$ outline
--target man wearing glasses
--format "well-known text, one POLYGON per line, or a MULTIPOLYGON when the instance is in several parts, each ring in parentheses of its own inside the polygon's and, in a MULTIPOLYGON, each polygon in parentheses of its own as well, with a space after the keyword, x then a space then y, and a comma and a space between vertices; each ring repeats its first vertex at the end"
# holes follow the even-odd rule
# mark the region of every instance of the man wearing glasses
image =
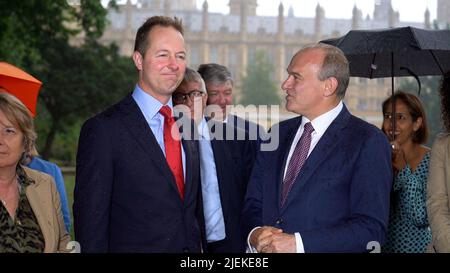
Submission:
MULTIPOLYGON (((213 253, 244 252, 245 246, 240 217, 247 185, 254 159, 254 149, 250 142, 244 140, 226 139, 226 124, 205 118, 204 113, 208 96, 205 89, 205 84, 199 73, 187 67, 183 80, 171 97, 177 109, 187 106, 189 110, 185 108, 194 120, 198 131, 202 193, 207 243, 207 251, 213 253)), ((231 128, 235 131, 241 129, 231 128)))

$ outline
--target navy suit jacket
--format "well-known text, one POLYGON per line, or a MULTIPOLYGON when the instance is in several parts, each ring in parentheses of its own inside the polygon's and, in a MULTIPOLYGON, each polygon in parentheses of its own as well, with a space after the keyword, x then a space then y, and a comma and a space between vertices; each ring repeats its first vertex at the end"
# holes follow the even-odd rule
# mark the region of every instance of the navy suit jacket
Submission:
MULTIPOLYGON (((214 247, 214 249, 209 249, 209 252, 224 253, 233 253, 245 252, 245 244, 243 228, 241 218, 246 190, 255 158, 255 152, 253 143, 247 140, 225 139, 225 135, 222 135, 223 140, 217 139, 212 139, 211 144, 214 156, 219 187, 220 200, 224 217, 226 238, 214 247)), ((228 126, 224 123, 214 122, 207 123, 217 127, 222 126, 225 133, 228 126)), ((232 128, 235 136, 240 129, 232 128)))
POLYGON ((174 177, 168 165, 165 157, 141 111, 130 94, 121 101, 104 112, 86 121, 81 130, 77 157, 76 182, 74 196, 74 223, 76 240, 81 244, 81 252, 200 252, 202 235, 204 231, 201 227, 203 214, 201 200, 198 145, 195 141, 182 140, 186 158, 185 195, 184 201, 179 195, 174 177))
POLYGON ((227 124, 231 124, 235 127, 239 129, 244 131, 246 139, 250 141, 250 143, 254 146, 254 150, 257 151, 260 149, 260 145, 262 141, 267 139, 266 134, 264 127, 258 124, 242 118, 238 116, 229 114, 228 120, 227 124))
POLYGON ((379 129, 351 115, 345 107, 328 128, 309 156, 290 191, 283 207, 280 207, 281 188, 287 158, 292 142, 301 123, 301 116, 279 123, 280 141, 279 148, 271 152, 261 152, 257 158, 248 187, 243 215, 247 234, 255 227, 267 225, 283 229, 285 233, 299 232, 302 238, 305 252, 367 252, 367 244, 371 241, 384 242, 388 223, 390 192, 392 177, 391 152, 387 138, 379 129))

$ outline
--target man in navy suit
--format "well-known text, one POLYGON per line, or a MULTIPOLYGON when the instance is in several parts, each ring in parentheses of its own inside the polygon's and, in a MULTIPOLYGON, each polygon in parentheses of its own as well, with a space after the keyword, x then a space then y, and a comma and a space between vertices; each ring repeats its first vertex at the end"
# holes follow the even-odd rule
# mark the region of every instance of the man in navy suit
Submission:
POLYGON ((304 48, 295 54, 287 68, 288 76, 281 88, 286 92, 286 109, 301 116, 277 124, 280 133, 279 147, 275 151, 261 152, 257 158, 248 187, 243 215, 250 251, 263 252, 361 252, 368 251, 369 246, 383 243, 387 228, 389 209, 389 202, 392 174, 390 146, 386 138, 378 128, 350 114, 342 101, 349 82, 349 71, 348 62, 341 50, 335 47, 323 44, 316 44, 304 48))
POLYGON ((148 19, 137 31, 133 60, 139 74, 138 81, 134 91, 117 104, 85 122, 81 130, 77 158, 76 181, 74 197, 74 216, 75 238, 80 244, 82 252, 200 252, 203 232, 200 190, 199 158, 196 142, 179 138, 178 127, 168 126, 174 121, 171 114, 172 106, 171 95, 183 78, 186 65, 186 53, 181 22, 176 18, 155 16, 148 19))
POLYGON ((214 114, 213 118, 224 122, 230 124, 235 127, 244 130, 246 134, 245 136, 248 140, 252 141, 255 147, 255 150, 258 150, 261 139, 265 139, 265 129, 258 124, 229 113, 230 108, 233 103, 233 93, 234 83, 232 75, 228 68, 222 65, 214 63, 209 63, 207 64, 201 64, 198 69, 199 72, 204 81, 208 95, 207 104, 210 110, 212 105, 216 106, 218 111, 214 111, 215 109, 206 112, 213 112, 214 114))
POLYGON ((231 127, 221 122, 204 118, 204 111, 208 96, 206 92, 205 84, 199 73, 192 69, 186 68, 184 79, 173 94, 172 98, 176 109, 184 107, 184 113, 194 118, 197 128, 199 143, 202 195, 206 231, 207 249, 208 253, 228 253, 232 252, 241 253, 245 251, 245 238, 242 228, 241 214, 247 186, 254 160, 255 153, 252 143, 246 140, 236 140, 238 129, 231 127), (226 130, 230 130, 228 135, 226 130))

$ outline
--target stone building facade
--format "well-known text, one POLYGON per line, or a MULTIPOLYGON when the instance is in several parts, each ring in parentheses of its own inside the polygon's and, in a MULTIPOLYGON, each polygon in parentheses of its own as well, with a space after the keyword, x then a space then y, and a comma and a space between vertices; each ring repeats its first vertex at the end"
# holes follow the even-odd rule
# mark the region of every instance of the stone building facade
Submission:
MULTIPOLYGON (((149 17, 155 15, 175 16, 182 18, 185 29, 185 39, 187 46, 189 66, 195 68, 202 63, 215 62, 225 65, 230 68, 235 78, 236 102, 239 103, 239 95, 246 91, 241 89, 241 82, 246 72, 247 63, 251 63, 257 51, 264 51, 275 69, 271 79, 279 86, 286 76, 286 68, 293 54, 303 45, 316 42, 324 39, 343 35, 352 29, 375 29, 391 27, 408 26, 427 28, 431 26, 428 10, 424 11, 424 18, 423 23, 411 22, 400 22, 399 12, 392 8, 391 0, 375 0, 374 15, 363 17, 361 10, 354 6, 351 19, 335 19, 326 17, 326 10, 318 4, 313 18, 296 17, 294 8, 289 7, 286 14, 284 5, 280 3, 278 10, 278 16, 256 16, 257 0, 229 0, 230 13, 226 14, 209 12, 209 4, 207 0, 203 2, 201 9, 197 8, 195 0, 140 0, 136 3, 129 0, 124 5, 120 5, 118 10, 110 9, 108 15, 110 23, 101 40, 105 43, 115 42, 119 46, 121 54, 131 56, 133 50, 135 34, 139 26, 149 17)), ((346 96, 345 101, 351 112, 370 122, 379 125, 381 121, 381 103, 390 93, 390 79, 374 79, 352 78, 346 96)), ((449 4, 447 0, 438 0, 447 6, 447 12, 449 4)), ((280 96, 284 97, 284 92, 280 92, 280 96)))

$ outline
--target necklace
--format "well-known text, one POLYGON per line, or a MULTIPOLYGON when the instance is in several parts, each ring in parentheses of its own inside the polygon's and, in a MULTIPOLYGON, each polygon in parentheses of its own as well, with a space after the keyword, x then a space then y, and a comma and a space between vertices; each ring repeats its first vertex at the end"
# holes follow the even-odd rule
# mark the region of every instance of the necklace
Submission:
MULTIPOLYGON (((8 191, 3 198, 0 198, 0 200, 4 207, 8 206, 7 205, 6 198, 8 197, 9 191, 8 189, 8 191)), ((13 179, 12 180, 16 179, 17 175, 14 175, 13 179)))

